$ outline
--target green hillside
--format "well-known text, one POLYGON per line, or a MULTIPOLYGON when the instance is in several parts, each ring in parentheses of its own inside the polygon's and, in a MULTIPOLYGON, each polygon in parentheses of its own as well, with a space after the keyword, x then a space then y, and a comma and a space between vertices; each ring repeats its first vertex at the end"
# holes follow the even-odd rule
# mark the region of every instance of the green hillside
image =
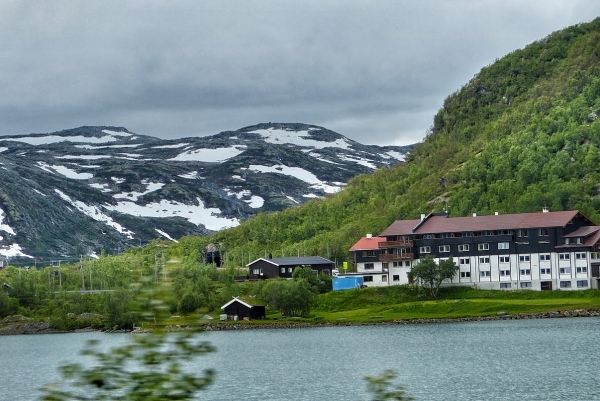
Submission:
POLYGON ((420 214, 448 209, 453 216, 481 214, 541 211, 544 205, 553 210, 579 209, 596 221, 600 221, 599 183, 600 179, 600 120, 596 118, 600 113, 600 17, 591 22, 567 28, 509 54, 481 70, 470 82, 448 97, 436 115, 423 143, 417 145, 405 164, 391 169, 382 169, 369 176, 359 176, 350 181, 345 190, 325 200, 314 200, 300 207, 276 213, 258 215, 240 226, 220 232, 209 238, 185 238, 180 247, 183 253, 190 244, 195 248, 209 242, 223 243, 228 259, 239 265, 243 261, 271 253, 275 256, 305 254, 317 254, 339 260, 347 258, 347 249, 359 238, 369 232, 377 234, 396 219, 417 218, 420 214))

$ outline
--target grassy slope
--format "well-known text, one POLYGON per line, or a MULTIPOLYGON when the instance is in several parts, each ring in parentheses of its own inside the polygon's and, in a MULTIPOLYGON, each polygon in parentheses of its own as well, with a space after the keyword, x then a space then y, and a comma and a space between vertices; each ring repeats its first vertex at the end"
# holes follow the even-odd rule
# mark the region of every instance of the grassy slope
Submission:
POLYGON ((222 231, 208 238, 185 238, 175 251, 184 254, 211 241, 222 243, 230 261, 240 266, 249 260, 270 252, 275 256, 303 254, 317 254, 339 260, 348 258, 348 248, 359 238, 369 232, 378 234, 396 219, 416 218, 422 213, 442 210, 447 206, 453 216, 468 215, 473 212, 481 214, 540 211, 544 205, 554 210, 579 209, 595 220, 600 219, 600 194, 597 187, 600 177, 600 119, 594 119, 592 113, 600 114, 600 18, 595 21, 566 29, 514 52, 486 67, 461 89, 448 97, 434 118, 433 125, 423 143, 417 145, 406 164, 352 179, 345 190, 324 200, 313 200, 301 207, 270 214, 261 214, 235 228, 222 231))

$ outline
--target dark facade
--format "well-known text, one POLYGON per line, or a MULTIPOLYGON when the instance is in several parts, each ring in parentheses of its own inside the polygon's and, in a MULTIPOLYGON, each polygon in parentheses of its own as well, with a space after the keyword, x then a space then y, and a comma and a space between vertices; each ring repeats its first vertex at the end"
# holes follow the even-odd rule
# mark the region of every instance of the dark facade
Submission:
POLYGON ((247 265, 249 269, 249 279, 286 278, 291 278, 296 267, 304 267, 308 266, 319 274, 325 274, 330 275, 335 266, 334 262, 318 256, 312 256, 308 257, 299 257, 277 258, 267 259, 261 258, 254 261, 247 265))
POLYGON ((266 317, 265 306, 261 305, 251 305, 237 298, 234 299, 220 308, 224 310, 222 311, 229 316, 237 316, 240 320, 245 318, 252 319, 263 319, 266 317))

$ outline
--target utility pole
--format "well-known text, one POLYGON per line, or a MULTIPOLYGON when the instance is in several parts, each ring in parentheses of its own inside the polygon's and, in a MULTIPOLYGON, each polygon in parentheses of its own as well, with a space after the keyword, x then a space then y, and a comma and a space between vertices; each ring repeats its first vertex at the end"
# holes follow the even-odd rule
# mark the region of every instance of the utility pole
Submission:
MULTIPOLYGON (((164 268, 164 253, 159 253, 155 254, 155 282, 158 282, 158 273, 160 268, 164 268)), ((166 271, 165 273, 165 280, 166 278, 166 271)))
POLYGON ((85 291, 85 283, 84 268, 83 259, 83 255, 80 255, 80 267, 82 282, 82 290, 85 291))

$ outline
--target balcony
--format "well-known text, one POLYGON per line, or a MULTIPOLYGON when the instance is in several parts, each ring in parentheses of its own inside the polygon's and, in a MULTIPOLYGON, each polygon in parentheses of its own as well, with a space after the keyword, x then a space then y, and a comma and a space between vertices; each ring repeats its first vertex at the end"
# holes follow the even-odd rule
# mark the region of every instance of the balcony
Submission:
POLYGON ((386 261, 405 260, 412 260, 414 255, 413 253, 399 253, 397 254, 383 254, 379 255, 379 261, 386 261))
POLYGON ((413 241, 411 240, 403 240, 399 241, 388 241, 380 242, 378 245, 379 249, 394 248, 412 247, 413 245, 413 241))

